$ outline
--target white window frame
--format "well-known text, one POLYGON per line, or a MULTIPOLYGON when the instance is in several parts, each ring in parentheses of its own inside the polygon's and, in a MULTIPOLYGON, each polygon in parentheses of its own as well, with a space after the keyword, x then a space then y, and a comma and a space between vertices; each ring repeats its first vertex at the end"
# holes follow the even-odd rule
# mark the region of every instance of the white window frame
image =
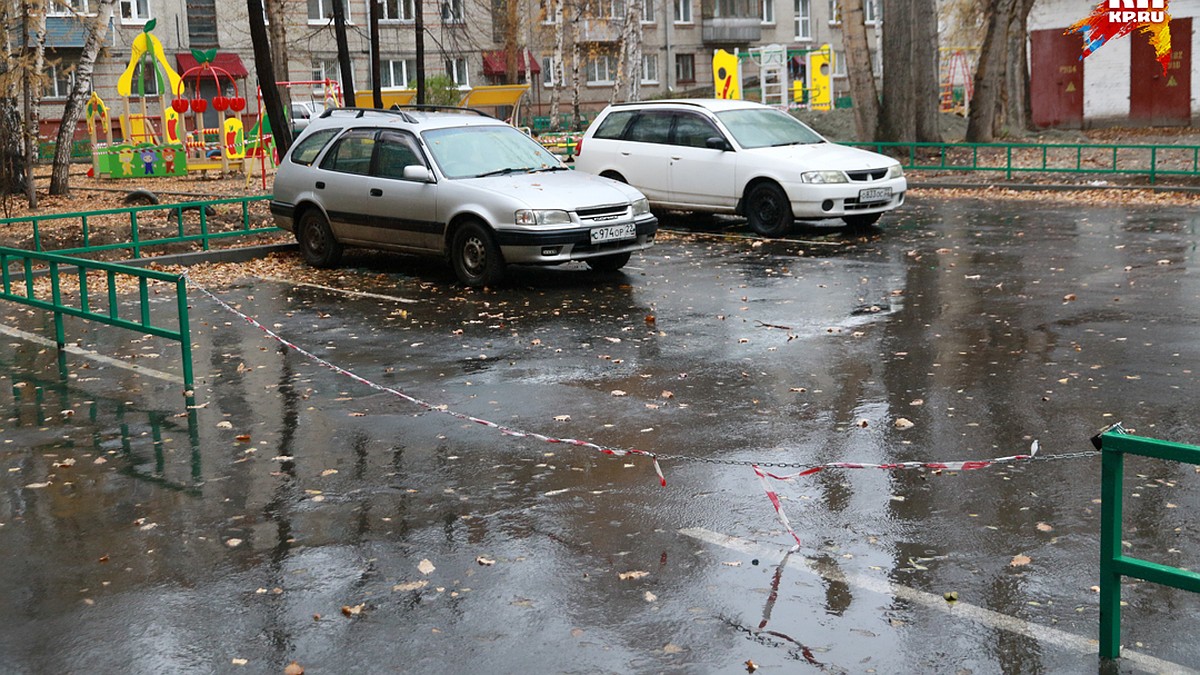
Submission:
POLYGON ((693 24, 692 0, 674 0, 673 5, 673 23, 678 24, 693 24))
POLYGON ((829 16, 829 25, 840 25, 842 21, 841 18, 841 9, 838 0, 828 0, 829 16))
POLYGON ((655 85, 659 83, 657 54, 643 54, 642 58, 641 79, 641 84, 646 85, 655 85))
POLYGON ((148 22, 152 17, 149 0, 120 0, 118 8, 121 25, 142 25, 148 22))
POLYGON ((413 81, 416 76, 416 58, 403 58, 401 59, 381 59, 380 65, 382 86, 386 88, 401 89, 410 89, 413 81))
POLYGON ((847 77, 845 53, 843 50, 835 50, 833 53, 833 69, 832 76, 835 78, 843 78, 847 77))
POLYGON ((43 94, 43 99, 66 99, 75 83, 75 69, 71 68, 69 72, 62 76, 63 71, 75 64, 66 64, 60 62, 47 65, 46 80, 46 88, 43 94))
POLYGON ((864 21, 865 25, 876 26, 881 24, 882 20, 882 0, 864 0, 864 21))
POLYGON ((87 16, 89 11, 88 0, 50 0, 46 9, 46 17, 64 17, 87 16))
POLYGON ((556 18, 555 7, 556 3, 563 0, 542 0, 540 6, 543 14, 541 24, 551 26, 557 23, 556 18))
POLYGON ((761 23, 764 25, 775 25, 776 21, 775 16, 775 0, 761 0, 761 23))
MULTIPOLYGON (((341 87, 340 74, 340 64, 336 58, 324 58, 314 57, 311 63, 312 80, 317 82, 328 80, 335 82, 341 87)), ((313 90, 314 94, 324 94, 325 90, 324 86, 320 84, 313 84, 313 90)), ((342 95, 347 95, 344 91, 342 95)))
POLYGON ((811 0, 794 0, 794 40, 798 42, 812 42, 811 0))
POLYGON ((470 89, 470 77, 469 62, 467 58, 459 56, 447 58, 445 62, 446 75, 457 85, 459 89, 470 89))
POLYGON ((655 0, 643 0, 642 7, 641 25, 656 24, 655 8, 656 4, 655 0))
POLYGON ((440 7, 442 23, 465 23, 466 19, 465 0, 442 0, 440 7))
POLYGON ((590 0, 588 3, 591 10, 591 18, 599 20, 614 20, 624 17, 626 12, 626 5, 625 0, 590 0))
POLYGON ((555 80, 555 76, 558 71, 554 64, 554 60, 553 56, 543 56, 541 60, 542 74, 542 83, 544 87, 551 88, 558 86, 558 84, 555 80))
MULTIPOLYGON (((392 16, 387 2, 380 2, 382 9, 379 19, 381 23, 414 23, 414 18, 413 14, 416 0, 395 0, 397 16, 392 16)), ((366 16, 370 16, 370 13, 375 0, 366 0, 367 4, 367 12, 366 16)))
POLYGON ((351 6, 348 0, 308 0, 308 23, 311 25, 325 25, 333 23, 332 2, 342 1, 345 5, 345 19, 347 24, 353 23, 351 6), (311 14, 312 6, 315 2, 319 15, 315 17, 311 14))
POLYGON ((591 86, 611 85, 614 82, 613 75, 616 71, 617 65, 617 60, 615 55, 611 54, 599 54, 590 58, 587 63, 585 69, 586 85, 591 86))

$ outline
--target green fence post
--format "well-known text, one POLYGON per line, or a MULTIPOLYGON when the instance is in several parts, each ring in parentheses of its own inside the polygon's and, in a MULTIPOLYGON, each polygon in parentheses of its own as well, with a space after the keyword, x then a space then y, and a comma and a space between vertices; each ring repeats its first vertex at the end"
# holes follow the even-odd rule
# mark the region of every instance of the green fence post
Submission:
POLYGON ((1102 485, 1100 561, 1100 597, 1099 601, 1100 619, 1099 639, 1100 643, 1099 655, 1103 659, 1116 659, 1120 654, 1120 590, 1121 576, 1115 569, 1115 562, 1121 553, 1122 497, 1124 454, 1118 451, 1102 447, 1102 485))
POLYGON ((1158 146, 1151 146, 1150 151, 1151 152, 1150 159, 1150 183, 1153 185, 1156 181, 1156 170, 1157 152, 1158 146))
POLYGON ((190 324, 188 310, 186 277, 180 276, 176 281, 179 324, 179 331, 185 396, 191 397, 194 391, 193 378, 192 346, 190 338, 190 324))

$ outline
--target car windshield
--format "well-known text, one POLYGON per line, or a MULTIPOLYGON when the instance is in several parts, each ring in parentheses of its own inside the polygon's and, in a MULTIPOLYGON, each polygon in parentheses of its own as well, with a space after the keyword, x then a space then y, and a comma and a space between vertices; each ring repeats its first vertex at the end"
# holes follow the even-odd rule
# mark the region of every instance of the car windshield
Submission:
POLYGON ((435 161, 448 178, 464 178, 561 169, 562 165, 556 157, 533 139, 512 126, 486 126, 459 127, 431 130, 422 134, 435 161))
POLYGON ((826 142, 821 136, 791 115, 775 109, 739 109, 716 113, 718 117, 743 148, 756 148, 803 144, 812 144, 826 142))

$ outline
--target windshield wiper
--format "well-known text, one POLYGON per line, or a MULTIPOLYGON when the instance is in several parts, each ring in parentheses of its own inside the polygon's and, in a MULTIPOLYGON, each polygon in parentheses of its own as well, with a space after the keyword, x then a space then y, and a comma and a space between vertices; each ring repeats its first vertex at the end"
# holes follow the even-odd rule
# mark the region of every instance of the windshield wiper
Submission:
POLYGON ((478 174, 475 176, 476 178, 506 175, 521 172, 528 172, 530 168, 524 167, 506 167, 478 174))
POLYGON ((529 170, 529 173, 551 172, 554 171, 569 171, 570 169, 564 166, 551 166, 547 167, 536 168, 529 170))

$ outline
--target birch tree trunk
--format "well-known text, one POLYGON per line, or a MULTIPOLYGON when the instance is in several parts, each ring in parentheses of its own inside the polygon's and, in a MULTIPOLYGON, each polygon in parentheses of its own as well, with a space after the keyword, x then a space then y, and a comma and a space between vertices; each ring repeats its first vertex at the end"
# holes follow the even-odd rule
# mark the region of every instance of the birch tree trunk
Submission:
POLYGON ((629 60, 629 83, 626 101, 640 101, 640 92, 643 70, 643 34, 641 23, 644 12, 644 2, 654 0, 631 0, 628 9, 628 19, 633 27, 629 35, 630 41, 627 49, 629 60))
POLYGON ((89 22, 88 32, 75 72, 74 84, 65 104, 57 136, 49 190, 50 195, 68 195, 70 190, 69 184, 71 152, 75 131, 89 92, 96 59, 103 45, 114 10, 116 0, 101 0, 94 8, 96 15, 89 22))
POLYGON ((553 4, 554 40, 554 48, 551 67, 552 71, 551 75, 553 87, 550 100, 550 131, 560 131, 559 116, 562 91, 565 84, 564 49, 566 33, 564 22, 563 0, 551 0, 553 4))
POLYGON ((23 92, 25 125, 24 134, 25 169, 25 187, 29 208, 37 209, 37 197, 34 176, 34 169, 37 158, 37 145, 40 122, 39 109, 45 62, 45 53, 44 46, 46 27, 46 13, 45 0, 26 0, 23 6, 24 18, 22 29, 25 54, 23 80, 23 92), (32 32, 33 44, 28 40, 32 32))
POLYGON ((573 38, 571 46, 572 94, 572 130, 579 130, 582 125, 580 105, 580 93, 581 81, 579 76, 580 64, 580 46, 578 40, 578 24, 582 15, 582 9, 575 6, 572 29, 573 38))

